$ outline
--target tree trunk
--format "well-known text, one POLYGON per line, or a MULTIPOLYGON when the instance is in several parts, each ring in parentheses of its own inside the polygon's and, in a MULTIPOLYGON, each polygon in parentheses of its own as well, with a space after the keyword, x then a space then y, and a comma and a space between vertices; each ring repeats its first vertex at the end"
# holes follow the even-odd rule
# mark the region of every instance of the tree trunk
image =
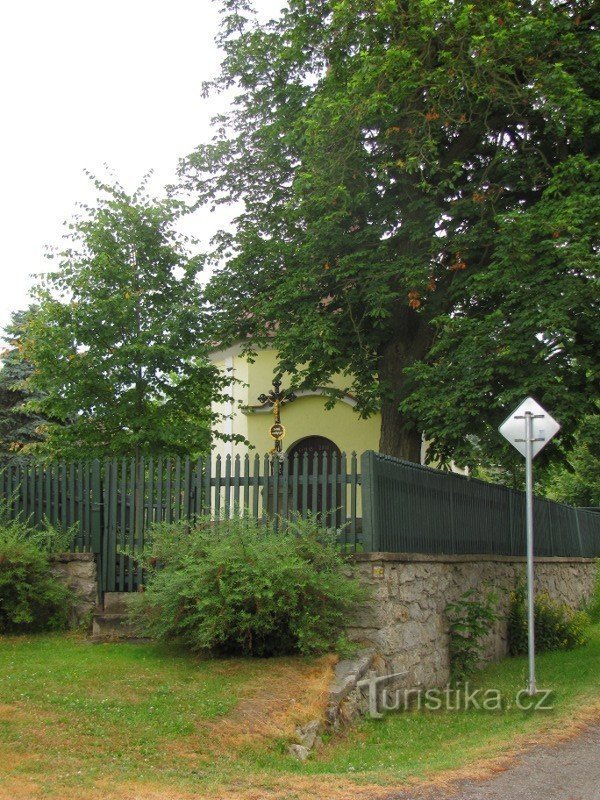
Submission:
POLYGON ((402 413, 398 411, 396 402, 383 402, 381 412, 381 422, 379 448, 381 453, 417 463, 421 463, 422 433, 415 427, 405 421, 402 413))
POLYGON ((399 404, 409 395, 409 387, 403 370, 425 356, 431 344, 433 332, 426 318, 407 307, 398 308, 392 337, 381 353, 379 360, 379 378, 383 393, 379 449, 382 453, 421 464, 422 433, 417 424, 399 409, 399 404))

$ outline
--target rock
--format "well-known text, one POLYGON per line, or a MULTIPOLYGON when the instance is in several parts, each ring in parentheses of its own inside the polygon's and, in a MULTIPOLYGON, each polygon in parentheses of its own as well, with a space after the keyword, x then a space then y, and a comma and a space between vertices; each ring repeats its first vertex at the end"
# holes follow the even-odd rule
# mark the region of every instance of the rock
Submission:
POLYGON ((319 735, 322 731, 322 724, 320 720, 316 719, 296 729, 296 735, 298 742, 309 751, 313 749, 317 744, 317 740, 321 741, 319 735))
POLYGON ((352 690, 356 684, 356 680, 353 675, 349 675, 341 679, 336 678, 332 684, 329 691, 329 702, 333 705, 338 705, 352 690))
POLYGON ((301 761, 306 761, 309 756, 309 750, 305 746, 298 744, 291 744, 288 749, 288 753, 294 757, 301 761))
POLYGON ((329 701, 330 705, 339 705, 356 686, 357 682, 366 674, 372 663, 375 653, 373 649, 369 648, 364 650, 354 659, 345 659, 339 662, 335 668, 335 678, 329 690, 329 701))
POLYGON ((50 557, 50 568, 53 575, 62 583, 70 588, 74 594, 74 605, 70 621, 71 626, 86 624, 91 620, 91 615, 95 606, 97 598, 96 565, 95 555, 87 553, 63 553, 50 557))

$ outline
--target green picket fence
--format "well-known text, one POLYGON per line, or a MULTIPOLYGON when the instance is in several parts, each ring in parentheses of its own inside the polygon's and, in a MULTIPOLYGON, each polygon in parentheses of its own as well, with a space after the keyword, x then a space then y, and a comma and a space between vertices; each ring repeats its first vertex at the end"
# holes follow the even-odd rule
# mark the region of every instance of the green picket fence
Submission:
POLYGON ((88 462, 7 466, 0 475, 0 494, 4 497, 9 517, 27 520, 32 527, 40 527, 45 520, 62 527, 75 525, 77 532, 72 545, 72 550, 98 553, 102 591, 134 591, 143 581, 143 574, 134 556, 143 548, 148 530, 153 524, 208 517, 217 522, 243 512, 264 523, 269 519, 276 528, 296 515, 313 517, 321 527, 336 530, 341 547, 348 553, 360 549, 359 487, 361 479, 356 455, 316 453, 275 462, 268 456, 236 456, 200 458, 193 461, 188 458, 128 459, 88 462))
POLYGON ((317 454, 274 463, 269 456, 219 457, 194 460, 177 458, 110 461, 103 465, 103 493, 104 523, 101 555, 103 591, 132 591, 143 581, 141 572, 123 552, 136 553, 143 547, 148 529, 155 523, 209 518, 217 522, 242 513, 265 523, 270 519, 276 528, 295 515, 305 518, 310 514, 322 528, 336 529, 341 546, 347 551, 355 551, 359 545, 360 520, 357 515, 360 478, 356 453, 348 457, 342 453, 340 458, 317 454))
MULTIPOLYGON (((40 527, 46 519, 57 527, 74 527, 73 551, 97 553, 101 591, 135 591, 144 579, 135 557, 143 547, 152 524, 207 517, 217 522, 243 512, 264 523, 269 519, 276 528, 295 515, 312 516, 321 527, 336 531, 343 552, 378 552, 523 556, 525 552, 524 493, 403 461, 370 451, 363 454, 359 465, 356 455, 316 453, 273 462, 269 456, 211 457, 192 461, 184 458, 132 459, 52 464, 23 464, 4 468, 0 473, 0 492, 8 517, 25 520, 33 527, 40 527)), ((534 512, 536 556, 600 557, 600 513, 536 498, 534 512)))
POLYGON ((4 506, 3 512, 10 519, 19 519, 33 528, 41 528, 46 522, 65 530, 72 527, 76 532, 70 549, 75 552, 99 552, 102 530, 102 470, 99 462, 80 461, 68 463, 22 463, 7 466, 0 471, 0 497, 4 506))

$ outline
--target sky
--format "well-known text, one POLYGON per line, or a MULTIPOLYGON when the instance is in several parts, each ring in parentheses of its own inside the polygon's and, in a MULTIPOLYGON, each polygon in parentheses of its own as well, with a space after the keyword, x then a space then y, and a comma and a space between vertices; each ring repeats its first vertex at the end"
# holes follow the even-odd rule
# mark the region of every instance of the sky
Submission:
MULTIPOLYGON (((224 99, 201 99, 201 83, 217 73, 221 57, 214 40, 218 27, 217 5, 210 0, 41 0, 22 0, 0 6, 0 228, 2 257, 0 263, 0 329, 9 321, 11 311, 28 306, 28 290, 50 263, 44 256, 47 246, 59 246, 64 222, 73 216, 78 202, 92 202, 96 192, 83 172, 85 168, 101 176, 106 162, 127 189, 133 190, 150 169, 155 170, 151 187, 157 192, 174 179, 178 160, 210 137, 210 116, 223 108, 224 99)), ((207 211, 200 211, 186 228, 205 243, 227 217, 216 218, 207 211)), ((261 17, 276 16, 283 0, 255 0, 261 17)))

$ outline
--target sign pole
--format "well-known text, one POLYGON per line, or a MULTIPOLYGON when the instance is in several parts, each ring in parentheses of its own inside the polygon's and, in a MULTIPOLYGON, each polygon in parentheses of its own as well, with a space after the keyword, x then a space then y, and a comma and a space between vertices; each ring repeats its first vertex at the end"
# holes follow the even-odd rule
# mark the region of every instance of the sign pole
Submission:
POLYGON ((527 591, 528 641, 529 679, 528 692, 531 697, 536 694, 535 661, 534 583, 534 558, 533 535, 533 421, 534 415, 529 411, 525 411, 526 463, 526 526, 527 548, 527 591))
POLYGON ((560 426, 543 407, 529 396, 514 410, 499 428, 500 433, 525 457, 526 471, 526 546, 528 649, 529 676, 527 693, 532 696, 537 692, 535 670, 534 560, 533 527, 533 459, 556 434, 560 430, 560 426))

